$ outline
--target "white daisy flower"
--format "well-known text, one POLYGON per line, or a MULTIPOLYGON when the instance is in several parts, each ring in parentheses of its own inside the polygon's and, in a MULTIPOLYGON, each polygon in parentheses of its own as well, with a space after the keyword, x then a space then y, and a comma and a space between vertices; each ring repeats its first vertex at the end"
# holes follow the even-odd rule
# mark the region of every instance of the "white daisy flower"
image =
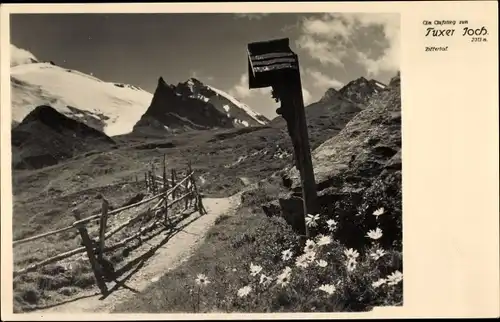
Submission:
POLYGON ((377 249, 376 251, 371 253, 370 256, 371 257, 375 260, 377 260, 383 256, 385 255, 385 251, 382 249, 377 249))
POLYGON ((261 285, 267 286, 271 283, 273 279, 272 278, 267 276, 263 274, 261 274, 259 284, 263 284, 261 285))
POLYGON ((296 260, 295 264, 297 267, 306 268, 309 266, 309 262, 306 256, 307 254, 307 253, 297 257, 296 260))
POLYGON ((385 211, 383 207, 382 207, 378 209, 373 212, 373 215, 377 217, 377 219, 380 215, 384 214, 385 211))
POLYGON ((388 286, 389 285, 395 285, 402 281, 403 279, 403 275, 400 271, 396 270, 396 271, 386 277, 388 286))
POLYGON ((386 279, 380 278, 382 279, 377 280, 377 281, 372 283, 372 287, 375 288, 377 288, 381 286, 386 283, 386 279))
POLYGON ((322 260, 320 260, 316 262, 318 264, 316 265, 323 268, 327 266, 328 264, 326 261, 321 259, 322 260))
POLYGON ((334 293, 336 289, 337 288, 333 285, 329 284, 323 284, 317 289, 323 291, 330 295, 334 293))
POLYGON ((320 246, 327 245, 332 243, 332 238, 329 236, 319 235, 317 239, 317 245, 320 246))
POLYGON ((317 245, 316 244, 313 240, 307 240, 306 243, 304 250, 304 253, 307 253, 315 250, 317 245))
POLYGON ((248 285, 241 288, 237 291, 237 295, 240 297, 246 297, 252 290, 251 286, 248 285))
POLYGON ((317 226, 317 222, 319 219, 320 218, 319 214, 314 215, 308 214, 305 219, 307 227, 315 227, 317 226))
POLYGON ((370 239, 376 240, 381 238, 383 234, 382 235, 382 231, 378 226, 375 230, 371 230, 367 233, 367 237, 372 238, 370 239))
POLYGON ((330 231, 332 231, 336 229, 337 227, 337 222, 333 219, 331 219, 327 221, 326 222, 330 231))
POLYGON ((198 274, 196 280, 195 279, 196 284, 200 285, 201 286, 205 286, 209 284, 210 282, 204 274, 198 274))
POLYGON ((259 274, 262 270, 262 267, 258 265, 254 265, 252 262, 250 265, 250 274, 251 276, 255 276, 259 274))
POLYGON ((359 255, 358 251, 353 249, 354 248, 351 248, 345 251, 344 252, 345 255, 349 258, 355 259, 359 257, 359 255))
POLYGON ((355 259, 351 258, 350 257, 346 263, 346 265, 348 272, 350 272, 354 271, 357 265, 357 261, 355 259))
POLYGON ((312 251, 304 254, 305 259, 309 264, 314 262, 316 256, 316 252, 312 251))
POLYGON ((283 271, 277 278, 277 284, 283 287, 289 284, 291 279, 290 280, 291 271, 290 267, 286 267, 283 271))
POLYGON ((286 261, 292 258, 293 254, 294 253, 290 250, 292 249, 288 249, 282 252, 282 260, 285 261, 286 261))

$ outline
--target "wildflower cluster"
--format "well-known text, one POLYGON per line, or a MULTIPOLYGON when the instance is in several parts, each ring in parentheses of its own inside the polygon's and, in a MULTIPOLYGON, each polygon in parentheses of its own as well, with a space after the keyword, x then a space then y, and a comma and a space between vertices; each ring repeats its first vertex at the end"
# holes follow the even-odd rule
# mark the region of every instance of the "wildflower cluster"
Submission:
MULTIPOLYGON (((346 294, 359 294, 351 291, 353 284, 363 281, 361 285, 356 285, 357 289, 371 290, 372 294, 379 294, 383 291, 393 294, 395 286, 402 282, 403 275, 398 269, 383 277, 379 277, 382 271, 387 272, 387 264, 383 270, 376 269, 384 263, 384 259, 390 251, 383 249, 378 242, 383 235, 382 229, 378 226, 368 231, 365 236, 370 240, 370 247, 363 249, 357 249, 343 246, 335 236, 339 225, 335 219, 322 220, 321 214, 307 214, 306 219, 306 225, 327 233, 319 234, 305 241, 304 245, 282 249, 278 256, 280 265, 264 267, 253 262, 249 263, 247 275, 243 274, 241 278, 245 280, 239 288, 235 288, 233 295, 235 299, 249 301, 249 297, 271 291, 275 295, 282 291, 295 293, 299 289, 305 292, 312 291, 312 296, 321 296, 325 298, 346 296, 346 294)), ((199 274, 196 280, 196 284, 202 287, 210 283, 204 274, 199 274)), ((379 208, 373 212, 378 224, 379 217, 385 213, 384 208, 379 208)))

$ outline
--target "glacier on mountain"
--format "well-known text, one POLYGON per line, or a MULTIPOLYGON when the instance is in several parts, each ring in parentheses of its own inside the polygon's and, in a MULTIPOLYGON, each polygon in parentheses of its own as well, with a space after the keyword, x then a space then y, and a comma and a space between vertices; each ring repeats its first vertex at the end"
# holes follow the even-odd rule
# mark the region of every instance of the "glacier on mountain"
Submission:
POLYGON ((102 128, 97 128, 110 136, 129 133, 150 104, 152 98, 152 94, 134 86, 103 81, 92 76, 73 70, 64 68, 48 63, 37 63, 21 64, 11 67, 11 85, 12 119, 19 122, 36 107, 43 104, 49 104, 57 110, 69 117, 84 117, 73 110, 76 109, 100 121, 102 128))

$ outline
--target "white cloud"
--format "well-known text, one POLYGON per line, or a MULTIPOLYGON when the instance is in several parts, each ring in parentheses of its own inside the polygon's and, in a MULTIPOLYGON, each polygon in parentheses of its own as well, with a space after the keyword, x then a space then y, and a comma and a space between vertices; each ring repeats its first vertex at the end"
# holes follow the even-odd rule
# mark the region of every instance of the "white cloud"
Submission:
POLYGON ((234 13, 235 17, 240 18, 245 18, 251 20, 260 20, 266 16, 267 16, 271 13, 234 13))
POLYGON ((315 39, 312 35, 301 35, 297 41, 297 46, 307 51, 310 55, 312 57, 320 61, 323 65, 331 64, 335 66, 344 67, 342 60, 346 55, 347 53, 345 49, 342 50, 338 44, 336 46, 329 42, 315 39))
POLYGON ((321 89, 333 88, 337 89, 341 88, 344 84, 340 81, 334 78, 329 77, 321 72, 310 68, 306 68, 306 73, 312 77, 314 81, 313 85, 321 89))
POLYGON ((323 64, 329 64, 343 68, 345 58, 351 58, 366 69, 368 76, 375 76, 383 71, 395 72, 399 69, 400 41, 400 23, 398 14, 372 13, 332 13, 313 18, 306 18, 302 20, 301 29, 302 34, 297 41, 297 45, 323 64), (385 45, 380 56, 375 58, 370 57, 370 48, 361 49, 355 43, 366 31, 370 27, 380 27, 385 38, 385 44, 381 44, 376 38, 368 47, 385 45))
MULTIPOLYGON (((259 96, 263 96, 269 99, 272 99, 272 88, 270 87, 259 88, 253 89, 249 89, 248 81, 248 77, 246 73, 241 75, 239 82, 227 91, 230 95, 240 100, 253 97, 259 96)), ((303 96, 304 104, 308 104, 311 103, 312 97, 311 93, 305 88, 302 88, 302 92, 303 96)))
POLYGON ((361 52, 358 53, 358 61, 365 66, 369 75, 376 75, 382 71, 396 72, 400 66, 400 22, 399 15, 395 14, 360 14, 352 15, 346 15, 347 19, 358 21, 361 26, 370 26, 375 25, 382 26, 385 38, 387 40, 388 44, 381 56, 375 59, 371 59, 365 54, 361 52))
POLYGON ((328 19, 328 14, 323 18, 328 20, 308 19, 304 19, 303 24, 303 29, 305 33, 309 34, 313 34, 322 36, 328 39, 333 39, 339 37, 345 39, 352 34, 352 30, 349 25, 345 25, 342 20, 338 20, 328 19))
POLYGON ((190 77, 193 78, 197 79, 203 82, 205 80, 209 81, 213 81, 215 78, 212 76, 204 76, 202 72, 200 76, 200 73, 196 71, 190 71, 190 77))
POLYGON ((236 98, 242 99, 243 98, 247 98, 253 96, 258 93, 264 95, 271 95, 271 87, 260 88, 256 89, 250 89, 249 86, 248 77, 247 73, 245 73, 241 75, 239 82, 231 88, 228 92, 228 93, 236 98))
POLYGON ((16 47, 15 45, 11 44, 10 46, 11 50, 10 55, 11 53, 11 58, 10 65, 11 67, 23 64, 30 63, 34 61, 38 61, 38 59, 30 52, 24 49, 16 47))
POLYGON ((304 105, 310 104, 312 100, 312 96, 311 94, 307 89, 303 87, 302 89, 302 93, 303 97, 304 105))
POLYGON ((231 95, 237 98, 245 98, 251 96, 252 94, 251 90, 249 89, 248 80, 248 76, 246 73, 242 74, 238 83, 231 88, 228 92, 231 95))

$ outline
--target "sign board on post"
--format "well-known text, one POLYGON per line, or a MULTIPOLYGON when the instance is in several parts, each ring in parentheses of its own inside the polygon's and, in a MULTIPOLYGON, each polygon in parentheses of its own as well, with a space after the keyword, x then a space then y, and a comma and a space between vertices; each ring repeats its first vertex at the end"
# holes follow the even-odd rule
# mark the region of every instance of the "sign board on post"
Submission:
MULTIPOLYGON (((272 86, 274 98, 282 103, 276 112, 286 120, 288 131, 293 143, 296 166, 300 173, 302 188, 304 215, 317 213, 317 194, 311 155, 303 100, 298 57, 290 48, 288 38, 267 41, 248 44, 248 54, 249 88, 259 88, 272 86)), ((305 235, 310 238, 310 233, 304 219, 305 235)))

